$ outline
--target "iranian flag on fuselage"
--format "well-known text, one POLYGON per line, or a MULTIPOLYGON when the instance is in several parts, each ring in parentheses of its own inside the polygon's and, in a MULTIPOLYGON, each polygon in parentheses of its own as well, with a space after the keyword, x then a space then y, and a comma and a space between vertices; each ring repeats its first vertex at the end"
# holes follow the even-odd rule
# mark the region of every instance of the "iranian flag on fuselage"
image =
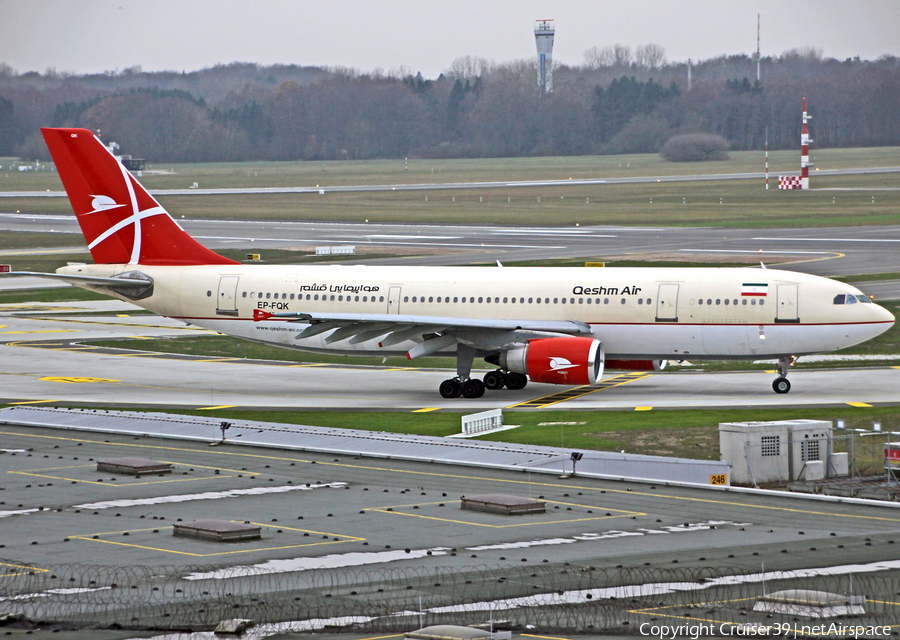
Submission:
POLYGON ((741 293, 742 296, 751 296, 762 297, 767 295, 768 283, 743 283, 741 293))

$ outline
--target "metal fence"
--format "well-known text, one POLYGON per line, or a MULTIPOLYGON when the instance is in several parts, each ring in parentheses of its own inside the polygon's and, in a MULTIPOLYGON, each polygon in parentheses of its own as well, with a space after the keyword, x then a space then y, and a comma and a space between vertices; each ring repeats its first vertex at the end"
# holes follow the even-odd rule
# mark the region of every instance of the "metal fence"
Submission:
POLYGON ((0 613, 16 613, 28 620, 70 628, 118 628, 195 631, 212 629, 220 619, 249 618, 259 623, 288 623, 284 629, 309 630, 334 626, 360 632, 401 632, 432 624, 478 625, 493 620, 497 626, 553 632, 638 634, 649 625, 701 622, 711 625, 803 625, 817 622, 795 614, 759 613, 752 610, 760 595, 786 589, 807 589, 866 597, 865 613, 853 618, 852 625, 900 625, 899 581, 892 574, 814 575, 800 571, 748 574, 725 568, 590 567, 569 565, 518 566, 510 565, 469 568, 394 568, 322 569, 285 573, 267 573, 247 567, 222 568, 212 575, 209 567, 64 565, 38 568, 3 562, 4 573, 0 577, 0 613))

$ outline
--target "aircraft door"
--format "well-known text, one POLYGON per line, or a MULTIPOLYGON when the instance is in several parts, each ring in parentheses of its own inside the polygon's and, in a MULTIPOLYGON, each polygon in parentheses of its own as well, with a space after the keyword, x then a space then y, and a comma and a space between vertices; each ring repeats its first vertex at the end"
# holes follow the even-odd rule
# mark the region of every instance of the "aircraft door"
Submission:
POLYGON ((667 283, 659 284, 657 299, 656 322, 678 322, 677 304, 679 291, 679 284, 667 283))
POLYGON ((237 316, 238 312, 236 306, 236 293, 239 280, 239 276, 221 276, 218 289, 216 314, 220 315, 237 316))
POLYGON ((777 302, 776 323, 799 323, 798 296, 798 284, 777 284, 777 302))
POLYGON ((389 291, 386 313, 391 314, 399 314, 400 306, 401 286, 390 286, 389 291))

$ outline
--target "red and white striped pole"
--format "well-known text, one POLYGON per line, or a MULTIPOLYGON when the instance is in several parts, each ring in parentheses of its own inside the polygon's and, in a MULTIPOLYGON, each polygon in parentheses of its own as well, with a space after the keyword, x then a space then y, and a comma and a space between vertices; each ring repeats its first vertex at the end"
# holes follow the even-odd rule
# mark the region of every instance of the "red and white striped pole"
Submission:
POLYGON ((803 97, 802 127, 801 136, 801 189, 809 189, 809 153, 808 146, 811 141, 809 138, 808 121, 812 117, 807 114, 807 108, 806 97, 803 97))
POLYGON ((769 190, 769 176, 768 153, 768 129, 766 126, 765 131, 765 190, 769 190))

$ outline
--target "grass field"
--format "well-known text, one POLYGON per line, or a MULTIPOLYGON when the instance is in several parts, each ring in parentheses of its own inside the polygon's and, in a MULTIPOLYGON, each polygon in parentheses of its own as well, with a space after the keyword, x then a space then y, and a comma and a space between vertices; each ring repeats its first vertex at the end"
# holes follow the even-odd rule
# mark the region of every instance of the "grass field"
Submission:
MULTIPOLYGON (((258 162, 170 164, 151 164, 140 180, 150 189, 188 188, 195 181, 201 188, 312 186, 375 184, 413 184, 551 179, 556 180, 612 177, 756 172, 764 169, 764 157, 761 151, 731 152, 728 161, 688 163, 667 163, 657 154, 428 160, 412 158, 405 160, 258 162)), ((831 169, 900 166, 900 147, 873 147, 849 149, 811 149, 810 163, 813 169, 831 169)), ((61 190, 61 183, 54 171, 0 171, 0 191, 24 191, 61 190)), ((799 150, 769 152, 770 174, 799 172, 799 150)))
MULTIPOLYGON (((380 222, 482 223, 543 225, 602 224, 746 227, 779 226, 827 226, 896 223, 900 202, 900 191, 877 191, 900 185, 900 174, 812 178, 814 189, 806 192, 778 191, 777 172, 798 172, 798 153, 786 151, 769 154, 774 187, 765 192, 761 180, 646 184, 500 188, 484 190, 404 191, 357 193, 224 195, 216 196, 161 196, 160 201, 177 217, 363 221, 380 222), (862 191, 820 191, 826 188, 858 188, 862 191)), ((202 187, 249 187, 518 181, 761 171, 763 157, 757 152, 735 152, 729 162, 667 163, 654 154, 643 155, 423 161, 411 160, 408 172, 401 161, 387 160, 320 163, 298 162, 177 165, 168 174, 146 174, 142 180, 150 188, 184 188, 196 181, 202 187)), ((900 148, 887 147, 867 149, 828 149, 814 152, 813 163, 824 169, 900 165, 900 148)), ((0 173, 0 191, 61 189, 55 173, 0 173)), ((2 198, 0 208, 6 211, 57 213, 70 211, 66 198, 2 198)))

